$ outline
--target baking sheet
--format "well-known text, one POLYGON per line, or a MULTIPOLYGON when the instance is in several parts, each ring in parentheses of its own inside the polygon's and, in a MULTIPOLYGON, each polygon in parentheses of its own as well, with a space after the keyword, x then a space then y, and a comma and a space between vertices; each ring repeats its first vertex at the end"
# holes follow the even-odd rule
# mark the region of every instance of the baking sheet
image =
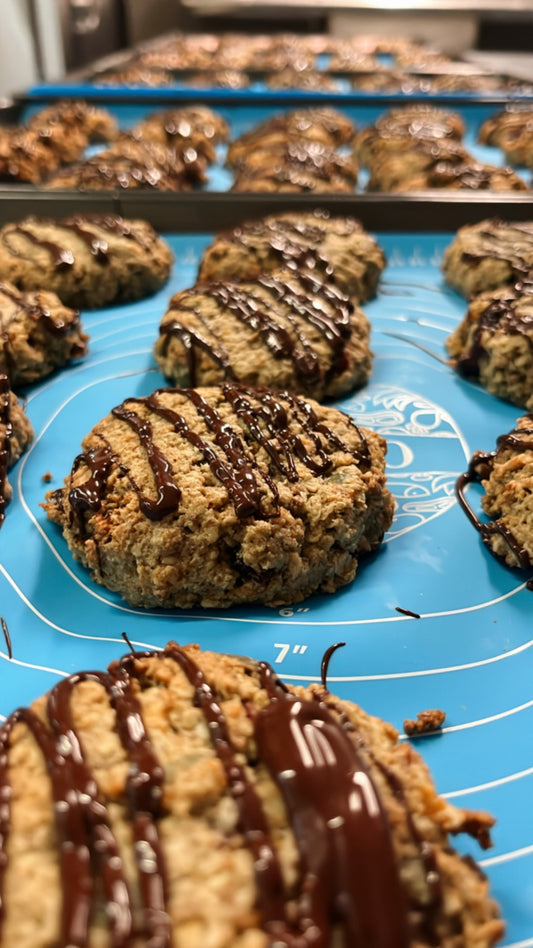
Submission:
MULTIPOLYGON (((328 679, 331 689, 402 728, 404 719, 428 707, 441 707, 447 715, 442 734, 419 739, 417 745, 431 768, 439 791, 460 805, 491 810, 497 818, 493 849, 483 854, 474 842, 460 838, 457 847, 480 858, 508 923, 505 946, 533 947, 533 768, 532 621, 533 593, 524 587, 529 575, 506 568, 489 554, 456 502, 453 485, 475 449, 493 450, 496 436, 513 428, 520 411, 455 375, 445 363, 444 339, 464 313, 465 302, 443 284, 438 266, 452 233, 378 233, 389 262, 377 298, 364 306, 373 326, 374 373, 366 388, 336 403, 359 422, 370 425, 388 437, 388 482, 398 504, 393 524, 380 550, 362 564, 353 585, 330 596, 316 596, 290 609, 238 608, 228 610, 138 611, 91 582, 85 570, 73 561, 61 535, 39 506, 47 489, 60 486, 90 427, 125 397, 148 393, 164 383, 151 355, 158 325, 171 293, 194 283, 199 258, 209 234, 167 235, 177 258, 170 284, 146 301, 81 314, 92 341, 87 359, 27 391, 27 412, 35 429, 35 441, 9 475, 15 493, 0 534, 0 610, 11 636, 12 660, 0 638, 0 716, 31 700, 75 669, 101 668, 127 650, 122 633, 137 647, 161 647, 169 638, 265 659, 288 681, 317 681, 324 650, 336 641, 347 643, 332 658, 328 679), (398 607, 420 614, 419 620, 398 612, 398 607)), ((477 504, 477 487, 471 487, 468 496, 477 504)))
MULTIPOLYGON (((462 102, 451 105, 452 110, 464 120, 465 132, 462 140, 466 149, 479 161, 501 167, 507 164, 503 152, 497 147, 478 144, 477 139, 482 123, 503 109, 503 105, 494 103, 476 103, 466 104, 462 102)), ((230 141, 272 117, 286 112, 299 105, 293 102, 289 104, 278 101, 268 104, 251 103, 245 100, 240 102, 221 99, 219 103, 210 101, 210 106, 228 122, 230 141)), ((100 102, 115 117, 121 130, 128 130, 155 112, 185 104, 181 102, 154 103, 145 101, 100 102)), ((233 181, 233 172, 224 165, 228 146, 221 144, 216 147, 216 162, 207 169, 207 183, 194 193, 228 193, 233 181)), ((390 108, 395 106, 393 102, 384 103, 374 100, 363 103, 334 105, 352 121, 358 131, 372 124, 390 108)), ((19 101, 16 122, 24 123, 35 113, 43 109, 50 102, 47 98, 38 99, 26 98, 19 101)), ((364 194, 368 178, 368 170, 361 168, 353 194, 364 194)), ((530 188, 531 182, 531 169, 516 167, 516 171, 530 188)), ((105 145, 92 145, 89 154, 104 150, 105 145)), ((339 153, 349 153, 350 148, 339 148, 339 153)), ((208 101, 203 95, 192 102, 208 101)), ((17 185, 5 185, 6 192, 17 185)), ((436 193, 442 193, 443 189, 432 189, 436 193)))

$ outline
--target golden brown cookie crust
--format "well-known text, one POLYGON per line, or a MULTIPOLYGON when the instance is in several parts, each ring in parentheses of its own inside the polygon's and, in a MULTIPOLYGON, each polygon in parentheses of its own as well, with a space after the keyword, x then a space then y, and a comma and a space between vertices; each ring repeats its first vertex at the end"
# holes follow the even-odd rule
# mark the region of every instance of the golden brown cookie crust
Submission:
POLYGON ((311 270, 300 269, 296 272, 289 270, 272 270, 250 281, 199 284, 173 296, 160 325, 160 334, 155 346, 155 357, 164 375, 178 386, 207 385, 227 379, 234 379, 248 385, 262 385, 306 395, 321 400, 340 396, 364 384, 370 376, 372 361, 369 345, 370 325, 364 313, 336 288, 333 283, 325 282, 311 270))
MULTIPOLYGON (((329 793, 316 792, 319 769, 307 763, 307 778, 301 781, 303 745, 316 734, 317 747, 338 749, 369 790, 359 803, 365 815, 367 795, 379 803, 365 827, 383 850, 383 863, 368 855, 364 869, 381 895, 373 909, 360 903, 367 925, 381 927, 380 906, 386 900, 390 937, 406 948, 459 945, 463 948, 492 948, 504 932, 484 875, 452 849, 448 833, 470 832, 486 845, 492 820, 488 814, 461 809, 438 797, 425 763, 407 742, 400 743, 394 727, 320 688, 282 688, 264 664, 169 643, 161 654, 130 655, 111 666, 107 675, 91 673, 67 679, 16 719, 9 719, 0 732, 10 769, 0 769, 5 790, 3 816, 7 824, 6 869, 2 876, 3 914, 0 944, 39 948, 67 941, 73 926, 73 906, 88 908, 90 945, 108 945, 112 901, 99 884, 80 896, 77 880, 59 861, 59 833, 69 842, 79 836, 75 815, 86 816, 84 842, 92 858, 79 867, 81 883, 105 865, 117 880, 115 901, 121 904, 120 924, 140 948, 155 934, 171 933, 176 944, 197 948, 267 948, 273 937, 266 932, 276 918, 278 933, 306 929, 316 917, 328 948, 350 933, 350 925, 334 905, 344 872, 335 846, 329 862, 315 846, 315 882, 306 899, 307 922, 299 899, 308 856, 298 837, 298 816, 304 807, 315 819, 308 831, 329 843, 334 828, 320 831, 322 813, 344 813, 347 779, 330 756, 324 762, 329 793), (274 727, 278 733, 277 746, 290 748, 294 797, 291 806, 284 799, 278 752, 268 739, 274 727), (254 833, 271 868, 265 881, 253 859, 254 833), (52 733, 52 715, 55 720, 57 748, 47 766, 43 752, 52 733), (54 802, 64 785, 63 811, 72 819, 54 822, 54 802), (60 751, 75 738, 78 772, 60 751), (279 880, 280 895, 273 910, 270 882, 279 880), (140 873, 150 876, 143 907, 140 873), (384 860, 390 860, 391 878, 384 879, 384 860), (317 900, 323 895, 323 910, 317 918, 317 900), (297 728, 301 728, 300 744, 292 741, 297 728), (139 858, 135 861, 132 842, 136 838, 139 858), (67 793, 70 784, 85 791, 67 793), (59 781, 54 792, 49 774, 59 781), (102 829, 98 860, 98 826, 102 829)), ((353 881, 361 855, 357 838, 348 835, 348 819, 344 830, 350 868, 349 901, 360 899, 360 882, 353 881)), ((76 927, 83 930, 84 910, 76 927)), ((350 793, 359 794, 354 778, 350 793)))
POLYGON ((140 299, 153 293, 162 287, 168 278, 173 260, 172 251, 147 222, 139 220, 127 220, 116 215, 78 215, 57 220, 47 218, 31 217, 4 226, 0 231, 0 275, 25 290, 38 289, 44 286, 53 291, 69 306, 93 308, 140 299))
POLYGON ((225 383, 207 389, 160 389, 147 398, 128 399, 98 424, 83 442, 84 453, 76 459, 63 489, 48 493, 45 507, 50 518, 61 526, 73 555, 89 568, 96 581, 121 594, 133 605, 147 607, 222 607, 259 601, 273 606, 297 602, 316 591, 331 592, 354 579, 360 554, 376 549, 392 520, 393 502, 384 477, 385 442, 373 432, 357 428, 344 413, 289 394, 225 383))

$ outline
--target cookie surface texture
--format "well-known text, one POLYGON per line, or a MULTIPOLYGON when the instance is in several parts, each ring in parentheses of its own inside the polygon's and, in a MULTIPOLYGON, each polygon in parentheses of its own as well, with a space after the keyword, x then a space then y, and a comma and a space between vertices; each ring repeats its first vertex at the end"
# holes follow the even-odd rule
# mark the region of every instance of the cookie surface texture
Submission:
POLYGON ((517 284, 513 287, 506 287, 477 295, 471 299, 464 319, 445 342, 454 367, 461 375, 476 380, 491 393, 527 409, 533 409, 533 284, 517 284))
POLYGON ((228 379, 255 386, 262 385, 302 394, 318 399, 337 397, 364 384, 370 376, 372 361, 369 345, 370 325, 365 315, 333 283, 323 282, 314 270, 275 270, 261 275, 253 282, 221 282, 198 285, 174 295, 160 325, 160 334, 155 346, 155 357, 164 375, 178 386, 205 385, 228 379))
POLYGON ((22 385, 32 383, 46 377, 55 370, 86 354, 88 337, 83 331, 78 311, 66 307, 52 291, 23 291, 16 288, 12 283, 0 282, 0 372, 8 376, 12 387, 16 389, 22 385))
POLYGON ((59 682, 49 695, 10 716, 0 730, 0 782, 3 806, 0 945, 30 948, 69 944, 246 948, 314 944, 360 948, 492 948, 502 935, 503 926, 485 880, 472 859, 462 859, 452 848, 449 835, 468 831, 486 845, 492 820, 489 814, 459 809, 437 795, 425 763, 407 742, 399 743, 395 728, 321 688, 285 688, 267 664, 168 643, 163 651, 127 655, 104 672, 81 672, 59 682), (65 851, 79 857, 70 861, 59 857, 65 851))
POLYGON ((39 289, 44 286, 56 293, 67 306, 96 308, 115 303, 140 299, 157 291, 167 281, 173 259, 171 250, 146 221, 129 220, 113 215, 76 215, 70 218, 55 220, 32 217, 4 226, 0 231, 0 278, 8 280, 24 290, 39 289))
POLYGON ((60 525, 74 556, 90 569, 94 579, 126 598, 133 605, 147 607, 219 607, 256 602, 277 605, 297 602, 316 591, 331 592, 354 579, 360 554, 376 549, 392 520, 393 503, 384 476, 385 442, 375 433, 356 427, 346 414, 288 394, 224 383, 207 389, 160 389, 148 397, 126 399, 89 433, 62 489, 48 493, 45 506, 49 517, 60 525))
POLYGON ((443 261, 443 273, 446 282, 466 297, 507 284, 526 279, 533 268, 533 225, 532 221, 516 222, 507 222, 494 218, 460 228, 451 244, 445 250, 443 261))
POLYGON ((276 269, 281 266, 313 265, 322 273, 325 269, 343 292, 354 299, 364 301, 375 295, 379 277, 385 266, 385 256, 377 242, 356 219, 331 216, 326 212, 311 212, 271 215, 257 221, 245 223, 231 230, 219 234, 204 253, 199 272, 199 280, 254 279, 264 270, 276 269))

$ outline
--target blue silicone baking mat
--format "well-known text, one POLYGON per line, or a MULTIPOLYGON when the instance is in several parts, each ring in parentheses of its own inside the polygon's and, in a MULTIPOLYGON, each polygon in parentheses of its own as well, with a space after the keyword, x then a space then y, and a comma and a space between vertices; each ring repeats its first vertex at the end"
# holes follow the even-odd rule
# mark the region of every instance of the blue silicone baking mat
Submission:
MULTIPOLYGON (((451 110, 462 118, 465 128, 463 143, 466 149, 479 161, 497 166, 504 166, 508 164, 501 149, 494 146, 481 145, 477 142, 480 127, 485 120, 501 111, 504 106, 485 103, 462 104, 451 105, 451 110)), ((228 122, 230 141, 270 118, 287 112, 298 106, 281 102, 260 105, 246 100, 230 104, 211 102, 210 107, 228 122)), ((150 115, 185 103, 158 103, 142 102, 102 103, 115 117, 121 130, 129 130, 150 115)), ((351 120, 358 131, 372 124, 394 105, 375 102, 336 105, 340 112, 351 120)), ((207 171, 207 182, 201 190, 212 192, 228 192, 233 182, 233 172, 225 166, 227 145, 221 144, 216 147, 216 161, 207 171)), ((50 103, 47 99, 28 101, 21 110, 20 121, 25 122, 33 114, 50 103)), ((368 179, 368 171, 361 167, 354 193, 364 192, 368 179)), ((530 185, 531 171, 523 168, 516 168, 526 184, 530 185)), ((104 146, 100 144, 91 146, 91 153, 103 150, 104 146)), ((349 147, 338 151, 349 153, 349 147)))
MULTIPOLYGON (((82 362, 27 390, 27 412, 35 429, 35 441, 9 475, 15 492, 0 533, 0 611, 9 631, 13 656, 0 640, 0 716, 29 701, 76 669, 102 668, 127 650, 122 633, 137 647, 162 647, 169 639, 266 659, 287 682, 319 681, 321 657, 327 647, 341 640, 347 644, 333 656, 328 679, 331 689, 402 728, 404 719, 434 706, 447 712, 442 734, 419 739, 417 745, 431 768, 439 791, 460 805, 490 810, 497 818, 493 849, 482 853, 473 842, 458 840, 460 850, 478 855, 508 924, 504 946, 533 947, 533 625, 533 593, 526 588, 527 575, 504 567, 489 554, 456 502, 453 485, 475 449, 493 450, 496 436, 513 428, 520 411, 455 375, 445 362, 444 339, 464 313, 465 301, 444 286, 440 272, 442 253, 453 234, 377 234, 389 260, 377 298, 364 306, 373 326, 374 371, 368 386, 336 404, 360 422, 379 430, 388 440, 388 480, 396 502, 395 520, 379 551, 362 564, 353 584, 332 596, 316 596, 295 607, 173 612, 136 610, 95 584, 71 556, 58 529, 48 521, 40 505, 47 489, 60 486, 90 427, 127 396, 147 394, 164 383, 151 355, 160 319, 172 292, 192 284, 208 235, 166 235, 177 257, 170 284, 146 301, 81 314, 90 339, 90 353, 82 362)), ((479 501, 474 486, 468 493, 474 505, 479 501)))

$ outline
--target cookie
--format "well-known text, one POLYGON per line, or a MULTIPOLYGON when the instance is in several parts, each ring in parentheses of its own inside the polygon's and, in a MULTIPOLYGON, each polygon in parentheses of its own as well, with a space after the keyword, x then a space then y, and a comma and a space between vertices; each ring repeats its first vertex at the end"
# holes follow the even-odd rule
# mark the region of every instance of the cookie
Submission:
POLYGON ((314 271, 273 270, 257 277, 255 281, 203 283, 174 295, 160 325, 160 334, 155 346, 155 357, 164 375, 178 386, 208 385, 227 379, 255 386, 260 385, 307 395, 320 400, 340 396, 365 383, 371 374, 372 358, 369 348, 370 325, 365 315, 334 284, 325 282, 314 271))
POLYGON ((147 397, 126 399, 95 427, 85 440, 62 489, 47 494, 45 508, 50 519, 59 524, 74 556, 90 569, 93 578, 139 607, 218 607, 257 602, 273 606, 298 602, 316 591, 331 592, 354 579, 359 555, 377 548, 392 519, 393 502, 384 479, 385 441, 372 432, 357 428, 344 413, 289 394, 225 383, 205 389, 162 389, 147 397))
POLYGON ((300 143, 308 140, 332 148, 349 143, 355 134, 354 124, 345 116, 333 108, 319 107, 292 111, 278 114, 253 127, 234 140, 229 146, 226 160, 229 167, 236 167, 259 148, 267 151, 278 145, 286 146, 290 142, 300 143))
POLYGON ((533 108, 524 104, 513 104, 485 121, 480 128, 478 137, 479 143, 497 146, 501 148, 505 155, 506 160, 513 164, 533 166, 533 108))
POLYGON ((507 222, 494 218, 460 228, 451 244, 445 250, 443 260, 443 273, 446 283, 467 297, 480 292, 527 279, 528 275, 533 269, 533 222, 507 222))
POLYGON ((447 138, 438 142, 422 139, 408 142, 400 136, 391 136, 379 140, 379 146, 374 149, 368 163, 370 173, 367 189, 384 191, 407 190, 411 181, 419 180, 424 184, 437 165, 445 162, 451 166, 462 165, 469 160, 469 154, 459 142, 447 138))
POLYGON ((5 830, 0 838, 2 915, 1 944, 32 948, 63 944, 185 945, 189 948, 266 948, 270 945, 372 946, 493 948, 505 929, 486 879, 471 857, 463 858, 452 848, 451 834, 469 833, 484 847, 490 844, 491 815, 457 807, 438 796, 424 759, 389 724, 329 692, 325 684, 298 688, 282 683, 268 664, 169 642, 163 650, 128 654, 104 671, 79 672, 57 683, 49 694, 10 715, 0 730, 0 779, 5 830))
POLYGON ((379 149, 381 140, 391 138, 395 139, 400 138, 405 141, 405 147, 409 147, 409 142, 424 140, 438 143, 447 139, 460 142, 466 130, 462 118, 456 113, 430 106, 420 105, 413 105, 389 110, 377 119, 375 123, 357 133, 354 139, 353 146, 355 157, 362 164, 367 164, 374 153, 379 149))
POLYGON ((184 81, 186 85, 198 88, 206 88, 237 89, 248 88, 251 84, 251 79, 249 75, 242 70, 227 68, 223 69, 215 69, 203 72, 196 72, 188 76, 184 81))
POLYGON ((454 368, 462 375, 476 380, 491 393, 528 409, 533 409, 533 284, 517 284, 514 288, 506 287, 475 296, 471 299, 465 317, 448 339, 446 343, 454 368))
POLYGON ((118 128, 117 121, 107 109, 79 100, 65 100, 53 104, 33 114, 26 123, 28 128, 45 134, 49 128, 60 127, 71 133, 81 132, 85 138, 86 143, 114 141, 118 134, 118 128))
POLYGON ((88 190, 136 190, 179 191, 190 190, 205 182, 205 159, 201 159, 194 150, 179 155, 171 149, 156 143, 141 142, 128 135, 123 135, 109 148, 91 157, 60 169, 45 182, 45 187, 52 188, 88 190))
POLYGON ((240 191, 259 192, 346 193, 353 192, 358 175, 357 165, 349 155, 343 155, 337 150, 317 142, 304 141, 300 143, 294 142, 269 148, 259 148, 250 157, 248 162, 243 162, 236 173, 234 182, 230 190, 236 192, 240 191))
POLYGON ((227 141, 229 130, 228 124, 225 119, 206 106, 185 106, 181 108, 153 113, 132 129, 132 134, 136 137, 175 149, 180 155, 188 149, 192 148, 211 163, 216 159, 215 145, 227 141))
POLYGON ((8 377, 4 374, 0 374, 0 526, 2 525, 5 515, 5 508, 12 496, 12 489, 7 477, 8 471, 19 458, 32 440, 34 431, 20 403, 10 388, 8 377))
POLYGON ((311 91, 315 90, 338 93, 340 90, 338 81, 327 73, 316 69, 312 65, 305 69, 292 66, 288 66, 278 71, 275 71, 268 75, 265 81, 266 87, 270 89, 299 89, 311 91))
POLYGON ((133 64, 120 70, 106 70, 95 75, 92 79, 92 83, 96 86, 104 87, 125 86, 148 88, 163 88, 174 84, 174 77, 170 71, 137 64, 133 64))
POLYGON ((171 250, 146 221, 129 220, 113 215, 78 215, 58 220, 31 217, 4 226, 0 231, 0 277, 25 290, 38 289, 44 286, 56 293, 66 305, 78 308, 97 308, 116 303, 136 300, 152 294, 162 287, 168 278, 173 259, 171 250))
POLYGON ((21 291, 9 282, 0 282, 0 373, 7 375, 13 388, 40 380, 72 360, 80 358, 86 354, 88 336, 83 332, 78 312, 66 307, 54 293, 47 291, 21 291))
POLYGON ((359 221, 353 218, 332 216, 327 212, 317 210, 271 215, 257 221, 247 222, 231 230, 220 233, 204 252, 199 271, 199 281, 237 278, 254 279, 263 271, 281 267, 297 267, 303 264, 315 267, 322 272, 326 271, 343 292, 355 300, 368 300, 375 295, 379 278, 385 266, 384 253, 373 237, 366 232, 359 221))
MULTIPOLYGON (((470 521, 479 532, 483 543, 497 556, 510 566, 526 569, 533 567, 533 413, 518 418, 516 429, 499 437, 496 450, 491 453, 476 452, 471 459, 468 470, 457 482, 457 492, 458 498, 470 521), (482 504, 485 513, 492 518, 489 522, 481 522, 466 500, 465 489, 471 482, 480 482, 484 489, 482 504)), ((533 580, 529 580, 528 586, 533 586, 533 580)))
POLYGON ((38 133, 29 131, 21 127, 0 129, 0 182, 15 183, 39 184, 49 175, 56 171, 60 163, 59 157, 42 139, 38 133))
MULTIPOLYGON (((494 166, 478 162, 471 158, 459 163, 455 158, 451 160, 440 160, 436 158, 433 163, 423 171, 408 173, 393 184, 390 191, 409 191, 439 188, 440 189, 507 192, 512 191, 524 191, 528 189, 526 184, 511 168, 494 166)), ((380 165, 381 180, 377 175, 372 175, 367 185, 367 190, 385 190, 383 185, 392 175, 387 173, 388 166, 392 164, 396 168, 395 156, 391 155, 384 159, 380 165)))

